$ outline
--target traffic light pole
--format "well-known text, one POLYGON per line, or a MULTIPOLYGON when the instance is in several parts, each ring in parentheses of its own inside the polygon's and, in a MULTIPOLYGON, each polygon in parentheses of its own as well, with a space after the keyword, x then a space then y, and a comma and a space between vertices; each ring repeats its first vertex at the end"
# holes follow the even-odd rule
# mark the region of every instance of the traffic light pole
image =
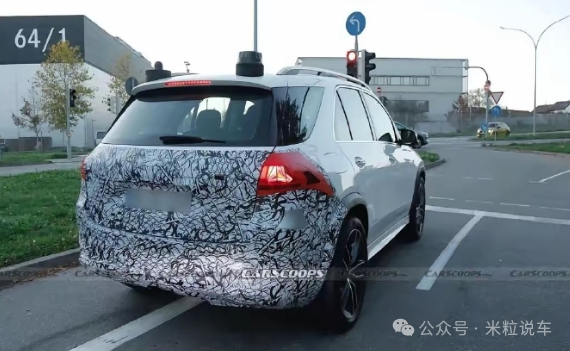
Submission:
POLYGON ((68 80, 68 77, 65 77, 64 80, 65 84, 65 88, 64 88, 66 100, 65 105, 66 124, 67 146, 67 158, 70 159, 72 158, 71 146, 71 142, 70 138, 71 134, 70 119, 70 103, 71 99, 70 96, 70 92, 68 80))

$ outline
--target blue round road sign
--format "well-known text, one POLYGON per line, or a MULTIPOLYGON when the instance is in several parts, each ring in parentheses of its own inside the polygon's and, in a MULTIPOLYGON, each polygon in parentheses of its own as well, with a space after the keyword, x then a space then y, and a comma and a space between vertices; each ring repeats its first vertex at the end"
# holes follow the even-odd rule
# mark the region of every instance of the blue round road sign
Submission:
POLYGON ((483 123, 481 126, 481 130, 485 132, 488 130, 488 127, 486 123, 483 123))
POLYGON ((491 108, 491 114, 495 116, 499 116, 501 113, 501 108, 499 106, 495 106, 491 108))
POLYGON ((357 36, 361 34, 364 30, 366 26, 366 21, 365 17, 362 13, 357 11, 358 12, 354 12, 349 15, 346 21, 346 28, 348 33, 352 36, 357 36))

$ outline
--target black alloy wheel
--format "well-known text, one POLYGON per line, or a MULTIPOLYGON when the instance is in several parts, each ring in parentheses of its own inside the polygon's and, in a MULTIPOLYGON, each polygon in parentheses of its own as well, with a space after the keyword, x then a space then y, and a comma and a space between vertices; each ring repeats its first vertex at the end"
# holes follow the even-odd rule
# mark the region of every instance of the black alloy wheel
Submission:
POLYGON ((344 333, 352 329, 356 324, 362 311, 367 282, 365 278, 365 272, 368 262, 367 236, 366 231, 360 219, 355 216, 348 216, 343 223, 337 242, 335 253, 326 279, 317 297, 308 308, 312 316, 327 332, 344 333))
POLYGON ((409 215, 409 222, 403 231, 403 238, 407 241, 417 241, 422 237, 424 228, 426 208, 425 183, 424 177, 420 176, 417 182, 409 215))

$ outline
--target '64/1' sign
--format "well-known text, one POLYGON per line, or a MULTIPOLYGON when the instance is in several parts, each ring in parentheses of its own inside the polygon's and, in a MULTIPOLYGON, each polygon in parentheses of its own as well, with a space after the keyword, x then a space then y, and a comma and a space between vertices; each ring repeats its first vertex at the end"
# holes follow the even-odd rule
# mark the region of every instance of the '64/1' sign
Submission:
MULTIPOLYGON (((58 29, 50 28, 49 32, 46 38, 40 38, 38 28, 33 28, 26 38, 24 28, 20 28, 16 34, 14 40, 15 45, 19 49, 23 49, 28 45, 32 45, 35 49, 41 48, 42 52, 46 52, 46 51, 54 33, 58 29)), ((65 41, 66 39, 66 28, 62 28, 58 30, 56 35, 58 40, 65 41)))
POLYGON ((78 46, 83 57, 85 50, 84 51, 85 16, 24 16, 22 17, 0 17, 0 65, 19 64, 38 64, 44 61, 48 53, 51 46, 63 40, 69 41, 71 46, 78 46))

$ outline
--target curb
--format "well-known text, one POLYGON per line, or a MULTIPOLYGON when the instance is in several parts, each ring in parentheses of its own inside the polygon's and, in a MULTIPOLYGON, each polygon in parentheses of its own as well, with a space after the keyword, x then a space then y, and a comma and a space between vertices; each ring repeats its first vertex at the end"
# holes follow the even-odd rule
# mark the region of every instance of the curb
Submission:
POLYGON ((440 158, 440 159, 434 162, 429 163, 425 165, 425 169, 428 170, 435 167, 439 166, 446 162, 447 161, 443 158, 440 158))
POLYGON ((10 287, 17 283, 28 281, 41 277, 72 267, 79 265, 79 250, 78 248, 42 257, 0 269, 0 290, 2 290, 10 287))

